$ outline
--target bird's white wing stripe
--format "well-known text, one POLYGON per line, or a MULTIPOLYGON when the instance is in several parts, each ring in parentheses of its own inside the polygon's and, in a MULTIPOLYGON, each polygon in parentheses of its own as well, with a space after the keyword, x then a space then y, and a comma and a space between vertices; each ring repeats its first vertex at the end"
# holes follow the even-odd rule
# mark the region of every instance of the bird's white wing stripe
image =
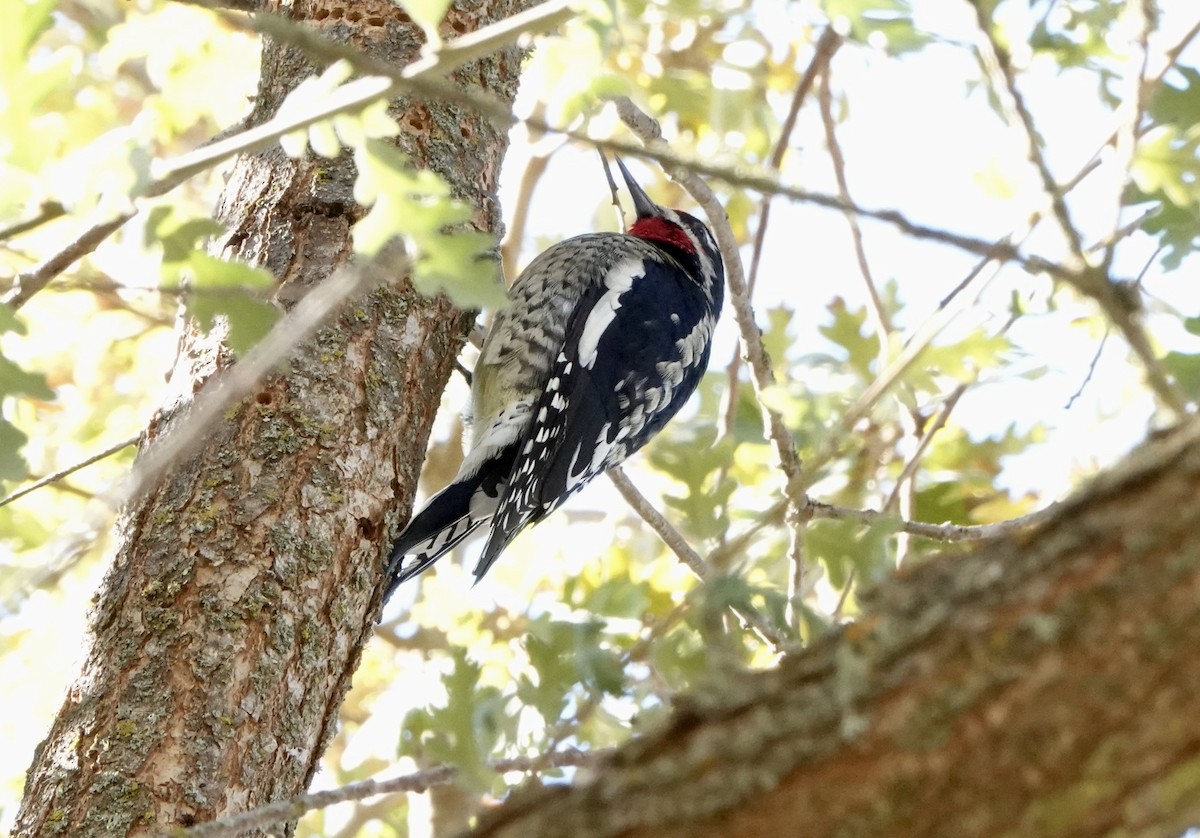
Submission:
POLYGON ((700 360, 712 334, 715 324, 714 320, 709 317, 704 317, 697 322, 686 336, 675 342, 681 356, 680 361, 684 367, 689 367, 700 360))
POLYGON ((599 341, 615 317, 616 311, 620 306, 620 297, 632 287, 633 281, 645 275, 645 263, 640 260, 625 260, 614 265, 604 277, 604 282, 607 289, 588 315, 578 343, 578 355, 581 365, 590 370, 597 358, 599 341))

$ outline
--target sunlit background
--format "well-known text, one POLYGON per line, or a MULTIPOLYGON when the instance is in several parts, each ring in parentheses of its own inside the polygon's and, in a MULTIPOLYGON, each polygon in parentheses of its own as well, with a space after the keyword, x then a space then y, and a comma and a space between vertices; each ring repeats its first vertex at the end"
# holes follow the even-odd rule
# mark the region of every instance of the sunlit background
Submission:
MULTIPOLYGON (((1023 233, 1032 214, 1047 214, 1047 197, 1028 158, 1026 133, 1002 118, 974 50, 982 35, 967 4, 917 0, 909 19, 901 2, 670 2, 602 5, 535 46, 523 78, 518 110, 605 136, 627 134, 597 93, 623 91, 660 119, 679 152, 719 165, 763 164, 794 91, 829 20, 848 40, 832 59, 832 107, 850 195, 861 207, 898 210, 918 224, 992 241, 1023 233)), ((663 620, 686 603, 697 582, 602 480, 551 518, 519 539, 481 584, 471 587, 476 542, 397 595, 365 657, 317 788, 451 762, 540 752, 550 745, 606 746, 662 716, 665 697, 705 669, 697 631, 664 637, 661 652, 633 654, 647 615, 663 620), (614 650, 556 674, 549 662, 574 647, 614 650), (461 721, 462 705, 511 722, 486 735, 461 721), (421 731, 461 724, 458 739, 421 744, 421 731)), ((870 479, 854 482, 868 455, 853 438, 810 491, 816 498, 878 508, 920 435, 899 432, 909 405, 932 417, 953 385, 968 384, 926 465, 916 509, 964 524, 1003 520, 1045 506, 1120 457, 1162 420, 1139 365, 1091 302, 1014 266, 1004 266, 956 313, 921 365, 938 372, 962 366, 944 382, 909 382, 848 436, 886 443, 870 479)), ((104 189, 121 191, 130 147, 178 154, 239 119, 254 91, 258 41, 193 8, 169 3, 63 0, 26 60, 6 61, 0 226, 53 198, 80 212, 0 247, 5 272, 25 270, 77 232, 104 189), (13 91, 48 73, 64 92, 34 103, 24 124, 13 91)), ((27 332, 0 335, 5 358, 45 375, 55 399, 6 399, 3 414, 27 434, 28 478, 1 483, 5 494, 138 433, 155 410, 174 351, 174 299, 158 294, 161 255, 138 220, 20 312, 27 332)), ((0 509, 0 558, 10 570, 0 588, 0 830, 11 826, 28 765, 78 665, 88 606, 112 546, 104 495, 132 462, 127 450, 0 509)), ((1119 208, 1127 172, 1108 141, 1123 117, 1113 109, 1137 63, 1119 3, 1009 1, 995 11, 1055 178, 1061 183, 1101 161, 1069 194, 1071 218, 1088 246, 1139 219, 1137 207, 1119 208)), ((865 312, 868 296, 849 227, 841 212, 780 198, 773 200, 754 301, 781 377, 775 403, 794 420, 801 453, 867 383, 853 361, 877 373, 878 342, 865 312)), ((597 154, 518 126, 503 169, 501 193, 519 264, 563 236, 618 226, 597 154), (526 204, 521 180, 544 164, 526 204)), ((894 351, 937 313, 979 257, 862 218, 863 246, 874 282, 889 305, 894 351)), ((709 383, 681 429, 628 466, 635 481, 702 551, 726 535, 704 531, 699 497, 718 485, 707 471, 690 487, 678 453, 715 443, 726 367, 737 353, 737 329, 727 310, 716 341, 709 383)), ((1184 327, 1200 308, 1195 255, 1165 268, 1160 240, 1137 228, 1116 248, 1113 276, 1141 282, 1156 352, 1195 356, 1200 339, 1184 327)), ((811 536, 815 567, 805 598, 817 622, 854 614, 850 568, 873 579, 899 557, 895 546, 873 537, 840 557, 821 552, 852 529, 811 536)), ((773 501, 780 482, 768 445, 740 439, 722 519, 735 534, 773 501)), ((801 111, 779 174, 782 182, 833 196, 839 191, 815 92, 801 111)), ((1145 67, 1152 79, 1200 15, 1192 0, 1162 0, 1145 67)), ((755 590, 786 591, 785 534, 767 532, 740 554, 755 590)), ((306 835, 394 834, 361 808, 347 803, 305 820, 306 835)), ((761 196, 714 179, 749 259, 761 196)), ((456 447, 467 387, 456 377, 445 397, 432 448, 444 461, 456 447)), ((1043 220, 1021 245, 1053 261, 1067 258, 1062 232, 1043 220)), ((695 210, 655 167, 631 160, 631 168, 661 201, 695 210)), ((221 185, 217 174, 191 183, 174 199, 203 215, 221 185)), ((429 805, 414 798, 394 820, 416 835, 429 830, 429 805)), ((747 640, 739 645, 749 665, 767 665, 774 652, 747 640)), ((499 794, 507 778, 471 777, 472 787, 499 794)), ((1200 49, 1192 45, 1173 58, 1181 68, 1200 65, 1200 49)), ((428 476, 427 495, 452 474, 452 464, 428 476)))

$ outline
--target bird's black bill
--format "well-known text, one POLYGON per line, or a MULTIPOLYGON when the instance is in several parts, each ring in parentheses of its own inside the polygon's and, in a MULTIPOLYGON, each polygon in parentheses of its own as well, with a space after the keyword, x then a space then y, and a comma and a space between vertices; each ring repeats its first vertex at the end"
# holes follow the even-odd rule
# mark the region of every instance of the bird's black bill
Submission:
POLYGON ((631 196, 638 218, 647 218, 661 215, 658 207, 643 190, 619 158, 614 159, 621 172, 631 196))

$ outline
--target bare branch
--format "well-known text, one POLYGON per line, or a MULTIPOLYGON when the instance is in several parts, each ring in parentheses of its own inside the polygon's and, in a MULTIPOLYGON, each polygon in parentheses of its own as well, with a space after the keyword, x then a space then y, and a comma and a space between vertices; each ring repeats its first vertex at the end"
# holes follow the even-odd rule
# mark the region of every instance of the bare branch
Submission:
POLYGON ((526 226, 534 192, 549 163, 554 150, 561 146, 561 142, 545 152, 531 154, 519 182, 517 192, 513 199, 510 220, 505 236, 500 248, 503 273, 506 283, 511 283, 517 275, 517 262, 521 245, 524 238, 526 226))
MULTIPOLYGON (((155 179, 130 200, 164 195, 191 177, 237 155, 265 148, 283 136, 339 114, 356 112, 376 101, 406 92, 477 102, 487 100, 490 111, 501 108, 510 124, 513 118, 501 101, 487 97, 468 97, 442 78, 450 71, 510 43, 525 34, 555 27, 574 15, 566 0, 553 0, 444 44, 439 50, 398 70, 385 62, 372 59, 351 46, 332 41, 295 22, 274 14, 239 15, 224 11, 220 4, 206 0, 189 0, 193 4, 211 9, 234 28, 253 30, 286 41, 325 61, 345 59, 357 70, 376 74, 349 82, 324 101, 302 113, 292 112, 225 137, 224 133, 196 150, 152 166, 155 179)), ((95 224, 57 254, 28 273, 18 277, 15 290, 2 302, 17 309, 77 260, 88 254, 139 211, 137 206, 95 224)))
POLYGON ((686 540, 660 512, 646 499, 619 466, 606 471, 607 475, 629 505, 659 536, 662 540, 689 569, 701 580, 707 579, 710 572, 703 558, 688 544, 686 540))
MULTIPOLYGON (((345 802, 362 800, 379 795, 406 792, 424 792, 434 786, 452 783, 459 775, 459 770, 447 764, 385 780, 368 780, 325 791, 316 792, 268 804, 233 815, 168 833, 173 838, 220 838, 238 835, 253 829, 262 829, 283 822, 294 820, 308 812, 345 802)), ((608 749, 589 751, 571 748, 549 754, 498 760, 487 765, 498 773, 513 771, 534 771, 552 768, 593 764, 607 757, 612 751, 608 749)))
MULTIPOLYGON (((747 294, 744 272, 737 245, 724 210, 704 180, 685 167, 676 167, 670 172, 675 180, 682 185, 704 210, 711 224, 725 264, 727 282, 744 349, 752 371, 756 389, 759 394, 774 383, 774 377, 747 294)), ((779 414, 764 405, 763 409, 772 443, 790 487, 800 471, 801 463, 790 432, 779 414)), ((625 96, 614 100, 622 121, 647 144, 647 148, 656 150, 664 146, 659 125, 641 111, 625 96)))
MULTIPOLYGON (((1029 160, 1037 170, 1054 215, 1068 243, 1071 259, 1065 272, 1057 275, 1081 293, 1097 302, 1104 313, 1120 331, 1145 369, 1148 384, 1165 406, 1179 417, 1188 412, 1186 399, 1171 382, 1142 326, 1135 317, 1137 306, 1108 275, 1107 264, 1095 269, 1088 264, 1081 234, 1072 222, 1062 189, 1055 181, 1047 165, 1033 119, 1017 87, 1015 73, 1008 53, 998 41, 988 19, 988 13, 979 0, 974 0, 973 6, 981 35, 977 44, 980 57, 995 92, 1001 99, 1010 122, 1022 129, 1029 160)), ((1118 128, 1116 141, 1120 142, 1122 129, 1118 128)), ((1141 104, 1135 103, 1136 113, 1139 117, 1141 104)), ((1135 7, 1144 0, 1136 0, 1135 7)))
POLYGON ((816 519, 845 520, 856 521, 865 526, 882 523, 894 526, 897 531, 937 541, 950 542, 981 541, 1014 534, 1041 525, 1059 513, 1061 503, 1057 502, 1045 508, 1021 517, 991 524, 976 525, 932 524, 903 520, 876 510, 862 510, 811 501, 812 517, 816 519))
MULTIPOLYGON (((862 233, 855 214, 848 211, 843 211, 850 230, 860 275, 866 291, 867 307, 880 348, 878 356, 881 368, 886 362, 889 350, 889 336, 893 328, 869 266, 862 233)), ((837 137, 832 109, 832 91, 829 83, 822 85, 819 95, 820 110, 828 148, 838 188, 839 197, 847 203, 851 202, 844 158, 837 137)))
POLYGON ((56 277, 78 260, 92 252, 105 240, 136 214, 136 210, 128 210, 114 217, 93 225, 59 252, 30 271, 17 276, 12 291, 2 302, 14 309, 18 309, 56 277))
POLYGON ((58 482, 74 473, 111 456, 132 445, 136 445, 143 435, 139 433, 127 439, 114 444, 100 452, 70 466, 46 476, 0 499, 0 507, 7 505, 37 490, 58 482))
POLYGON ((5 241, 28 232, 65 215, 65 209, 59 202, 46 202, 41 206, 36 214, 30 218, 13 224, 0 230, 0 241, 5 241))
MULTIPOLYGON (((831 28, 826 28, 816 45, 813 59, 799 81, 769 160, 769 170, 778 171, 790 143, 791 136, 801 108, 819 74, 828 67, 833 55, 841 45, 843 39, 831 28)), ((764 193, 760 206, 759 217, 752 248, 746 293, 748 300, 753 297, 770 217, 772 195, 764 193)), ((727 367, 726 373, 728 381, 726 392, 723 397, 724 406, 721 433, 726 435, 732 427, 736 409, 740 378, 741 352, 736 350, 727 367)))
POLYGON ((1026 157, 1037 171, 1061 231, 1066 238, 1075 263, 1073 267, 1079 268, 1086 264, 1082 238, 1071 218, 1062 191, 1050 171, 1041 148, 1041 141, 1031 114, 1017 85, 1017 78, 1008 51, 998 40, 989 18, 990 12, 980 0, 972 2, 980 37, 975 41, 979 57, 993 90, 999 100, 1006 119, 1013 127, 1019 129, 1026 145, 1026 157))

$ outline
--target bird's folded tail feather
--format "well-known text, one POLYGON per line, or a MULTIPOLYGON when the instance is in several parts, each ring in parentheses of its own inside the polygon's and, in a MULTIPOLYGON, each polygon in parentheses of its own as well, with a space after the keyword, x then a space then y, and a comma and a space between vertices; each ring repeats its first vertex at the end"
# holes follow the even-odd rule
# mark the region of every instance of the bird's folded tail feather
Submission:
POLYGON ((389 581, 385 596, 385 602, 402 583, 424 571, 443 555, 453 549, 481 526, 490 522, 498 504, 502 488, 513 460, 513 451, 504 450, 473 474, 466 477, 461 476, 433 497, 419 513, 415 515, 393 545, 386 572, 389 581))

